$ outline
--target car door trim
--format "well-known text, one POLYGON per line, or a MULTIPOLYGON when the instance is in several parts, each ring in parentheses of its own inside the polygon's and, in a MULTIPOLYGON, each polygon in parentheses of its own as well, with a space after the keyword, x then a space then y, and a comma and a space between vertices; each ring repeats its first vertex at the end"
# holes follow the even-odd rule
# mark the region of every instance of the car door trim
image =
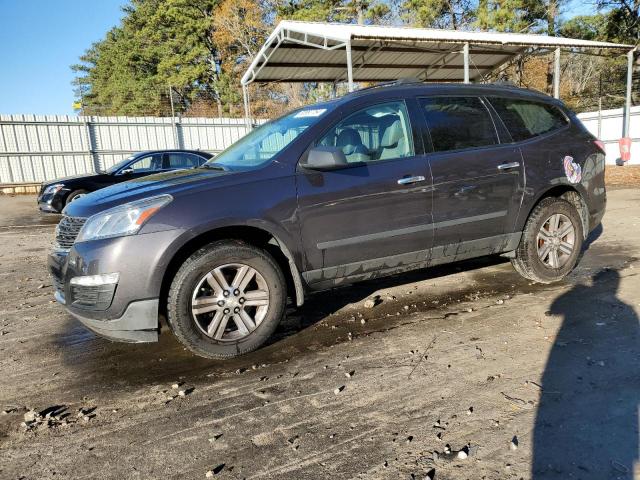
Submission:
POLYGON ((500 211, 492 212, 485 214, 478 215, 474 216, 442 221, 437 223, 433 224, 435 229, 445 228, 458 225, 497 218, 505 216, 508 214, 508 210, 502 210, 500 211))
POLYGON ((522 232, 516 232, 435 247, 423 250, 372 259, 302 272, 302 277, 312 290, 322 290, 341 285, 427 267, 488 255, 510 252, 516 249, 522 236, 522 232))
POLYGON ((509 211, 506 210, 496 212, 451 220, 425 225, 420 225, 398 229, 363 235, 322 242, 317 243, 317 248, 321 250, 351 245, 364 242, 378 240, 388 238, 441 228, 446 228, 463 224, 486 220, 506 216, 509 211))
POLYGON ((342 247, 359 243, 410 234, 434 229, 433 224, 429 224, 425 225, 420 225, 375 233, 362 235, 335 240, 317 243, 317 248, 321 250, 338 247, 342 247))

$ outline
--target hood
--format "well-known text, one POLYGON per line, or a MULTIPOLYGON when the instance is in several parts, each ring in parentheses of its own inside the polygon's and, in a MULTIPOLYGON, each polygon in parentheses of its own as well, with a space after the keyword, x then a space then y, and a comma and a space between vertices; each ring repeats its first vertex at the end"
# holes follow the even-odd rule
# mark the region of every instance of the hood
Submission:
POLYGON ((182 192, 189 191, 203 187, 210 188, 231 177, 235 177, 237 173, 226 171, 199 168, 197 169, 171 171, 134 179, 104 188, 83 196, 68 205, 63 212, 67 215, 77 217, 87 217, 112 207, 140 199, 163 194, 178 195, 182 192))
POLYGON ((64 184, 73 183, 77 180, 83 180, 91 178, 101 177, 107 175, 104 173, 85 173, 87 174, 82 174, 70 176, 48 181, 42 183, 42 185, 47 186, 58 184, 64 184))

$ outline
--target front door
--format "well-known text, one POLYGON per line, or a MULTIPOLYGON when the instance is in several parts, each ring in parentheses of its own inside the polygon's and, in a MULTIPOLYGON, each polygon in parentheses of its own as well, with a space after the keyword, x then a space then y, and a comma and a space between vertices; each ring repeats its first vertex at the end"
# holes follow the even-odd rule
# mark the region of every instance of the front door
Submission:
POLYGON ((164 157, 163 153, 156 152, 151 154, 145 155, 138 158, 136 160, 120 170, 116 175, 118 181, 126 181, 147 176, 154 173, 159 173, 165 170, 164 163, 164 157))
POLYGON ((300 170, 297 175, 299 218, 302 240, 309 267, 304 277, 311 284, 356 276, 367 277, 368 273, 397 268, 427 259, 433 236, 431 210, 431 180, 428 167, 423 155, 420 139, 413 133, 406 103, 402 100, 366 106, 342 120, 316 141, 314 145, 339 147, 344 153, 350 165, 338 170, 320 171, 300 170))
POLYGON ((501 144, 494 121, 483 99, 475 96, 447 97, 421 98, 419 102, 427 123, 433 153, 427 154, 433 178, 433 209, 435 233, 434 238, 434 260, 439 256, 449 257, 453 256, 468 257, 472 251, 479 250, 483 253, 505 250, 505 243, 517 238, 511 235, 523 193, 524 167, 519 148, 509 144, 501 144))

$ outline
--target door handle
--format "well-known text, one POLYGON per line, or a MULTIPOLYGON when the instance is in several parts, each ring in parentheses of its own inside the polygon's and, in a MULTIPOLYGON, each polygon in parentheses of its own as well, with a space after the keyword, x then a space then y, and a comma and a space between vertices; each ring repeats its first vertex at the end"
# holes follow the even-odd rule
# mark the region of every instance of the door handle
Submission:
POLYGON ((478 185, 468 185, 460 188, 454 195, 455 197, 463 196, 476 189, 478 185))
POLYGON ((520 164, 519 162, 509 162, 511 163, 507 163, 498 165, 498 170, 506 170, 510 169, 517 168, 521 165, 520 164))
POLYGON ((408 177, 403 177, 396 182, 400 185, 409 185, 415 183, 421 182, 426 180, 427 179, 423 176, 412 176, 408 177))

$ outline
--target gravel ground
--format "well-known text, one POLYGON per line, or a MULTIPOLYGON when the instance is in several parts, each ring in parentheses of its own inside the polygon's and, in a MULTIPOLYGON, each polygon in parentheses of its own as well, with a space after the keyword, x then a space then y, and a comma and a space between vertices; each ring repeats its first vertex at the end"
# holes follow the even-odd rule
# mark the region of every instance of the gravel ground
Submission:
POLYGON ((164 330, 158 344, 136 345, 112 343, 87 332, 52 301, 52 287, 44 265, 57 217, 36 214, 33 197, 0 198, 0 479, 88 478, 214 478, 323 479, 327 478, 422 479, 640 479, 638 426, 640 339, 638 316, 640 309, 640 193, 633 189, 610 190, 604 225, 592 234, 579 267, 566 281, 552 286, 532 285, 520 278, 503 258, 486 258, 367 283, 312 296, 302 309, 291 312, 268 347, 228 362, 198 359, 187 352, 164 330), (382 302, 369 309, 363 303, 378 294, 382 302))

